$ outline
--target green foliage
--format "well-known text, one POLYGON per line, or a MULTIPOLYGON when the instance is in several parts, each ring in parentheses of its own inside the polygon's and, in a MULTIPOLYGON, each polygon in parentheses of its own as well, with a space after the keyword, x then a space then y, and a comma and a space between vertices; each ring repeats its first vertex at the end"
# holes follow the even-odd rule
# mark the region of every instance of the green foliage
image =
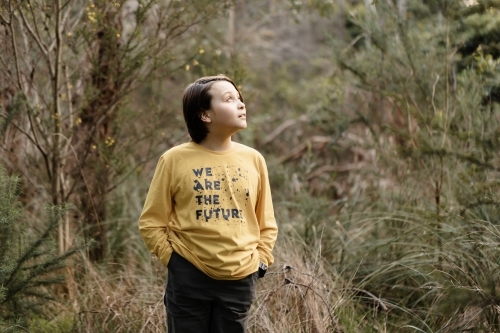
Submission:
MULTIPOLYGON (((436 331, 454 332, 464 330, 499 331, 498 300, 496 294, 500 286, 496 277, 500 268, 498 258, 499 192, 500 109, 493 97, 484 103, 498 85, 498 63, 492 48, 478 43, 467 66, 463 66, 460 44, 478 35, 472 28, 464 31, 463 22, 468 26, 484 27, 483 33, 495 31, 487 24, 490 12, 468 17, 461 22, 459 2, 427 2, 425 11, 420 4, 417 16, 412 14, 413 2, 408 0, 410 13, 402 19, 392 1, 376 1, 374 13, 350 18, 363 31, 365 40, 361 47, 346 45, 345 52, 337 55, 339 65, 352 75, 352 86, 361 100, 354 102, 374 137, 373 147, 378 157, 375 166, 375 176, 388 181, 390 186, 382 188, 365 173, 359 173, 366 185, 363 194, 352 202, 354 206, 342 208, 336 218, 346 230, 331 240, 330 245, 340 251, 330 253, 336 267, 362 291, 359 296, 367 301, 366 292, 385 300, 400 328, 405 327, 427 332, 436 331), (376 142, 388 142, 381 147, 376 142)), ((499 12, 491 8, 497 17, 499 12)))
POLYGON ((60 317, 53 319, 47 319, 39 317, 33 318, 30 322, 30 333, 67 333, 74 332, 75 322, 75 318, 73 318, 73 315, 70 315, 66 317, 60 317))
POLYGON ((19 199, 19 178, 6 176, 4 171, 0 168, 0 312, 3 320, 14 323, 18 320, 18 325, 25 325, 31 313, 40 313, 47 302, 55 298, 50 288, 55 285, 60 284, 65 280, 60 270, 66 266, 66 259, 76 252, 76 248, 63 254, 57 254, 55 245, 52 237, 58 226, 62 216, 66 212, 66 207, 50 207, 46 209, 45 221, 41 225, 41 231, 33 235, 33 231, 27 229, 27 225, 23 218, 23 214, 19 199))

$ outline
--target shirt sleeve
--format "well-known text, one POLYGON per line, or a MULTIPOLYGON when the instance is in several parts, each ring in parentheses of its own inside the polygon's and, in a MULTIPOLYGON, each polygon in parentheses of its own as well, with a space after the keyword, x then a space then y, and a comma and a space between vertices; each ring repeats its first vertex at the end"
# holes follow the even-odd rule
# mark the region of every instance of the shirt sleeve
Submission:
POLYGON ((274 262, 274 258, 271 252, 276 242, 278 230, 277 224, 275 219, 270 187, 267 168, 264 158, 260 155, 260 189, 255 209, 257 218, 259 223, 260 233, 260 239, 257 248, 260 257, 260 261, 269 266, 274 262))
POLYGON ((172 211, 172 199, 170 187, 170 173, 167 165, 165 156, 161 156, 156 168, 145 202, 139 221, 139 230, 144 241, 149 251, 157 256, 163 265, 167 266, 173 251, 172 247, 168 239, 168 224, 170 220, 170 216, 172 211))

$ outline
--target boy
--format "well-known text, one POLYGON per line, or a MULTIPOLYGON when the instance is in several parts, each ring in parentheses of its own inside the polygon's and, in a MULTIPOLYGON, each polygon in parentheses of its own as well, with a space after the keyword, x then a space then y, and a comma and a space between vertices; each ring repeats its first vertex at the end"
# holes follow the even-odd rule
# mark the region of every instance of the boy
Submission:
POLYGON ((231 79, 223 75, 200 78, 186 88, 183 98, 183 114, 192 141, 172 148, 162 155, 158 163, 139 222, 139 229, 148 249, 158 257, 162 263, 168 267, 168 277, 164 301, 167 312, 168 333, 203 332, 223 332, 236 333, 245 331, 251 305, 255 297, 255 283, 273 262, 272 250, 277 236, 277 226, 274 216, 266 164, 261 154, 251 148, 232 141, 231 136, 247 127, 245 106, 240 91, 231 79))

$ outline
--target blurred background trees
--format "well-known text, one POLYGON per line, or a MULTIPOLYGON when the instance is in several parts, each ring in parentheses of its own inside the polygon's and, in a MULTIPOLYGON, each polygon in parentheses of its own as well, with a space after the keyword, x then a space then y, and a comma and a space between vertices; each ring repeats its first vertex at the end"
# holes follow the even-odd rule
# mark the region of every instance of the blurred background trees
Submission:
POLYGON ((500 137, 499 56, 500 2, 492 0, 418 0, 204 1, 2 1, 0 15, 0 120, 2 137, 2 167, 21 178, 22 208, 28 216, 41 216, 45 204, 70 204, 61 224, 57 241, 62 253, 76 236, 98 244, 81 256, 85 269, 68 273, 68 288, 79 291, 68 298, 65 312, 53 304, 43 316, 32 316, 30 329, 93 332, 159 332, 164 321, 161 299, 165 270, 147 253, 135 228, 158 155, 187 138, 179 104, 184 87, 199 76, 225 73, 241 85, 249 115, 249 127, 234 138, 260 150, 267 158, 280 233, 274 270, 261 286, 251 325, 251 332, 422 332, 499 331, 498 273, 500 137))

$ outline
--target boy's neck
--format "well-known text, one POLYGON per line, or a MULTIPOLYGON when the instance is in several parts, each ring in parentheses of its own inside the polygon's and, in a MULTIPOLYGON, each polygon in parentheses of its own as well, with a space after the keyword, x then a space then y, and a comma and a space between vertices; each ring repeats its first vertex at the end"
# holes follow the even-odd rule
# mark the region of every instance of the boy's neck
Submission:
POLYGON ((208 150, 221 152, 231 150, 235 145, 235 144, 231 139, 231 137, 225 138, 221 138, 207 137, 206 139, 199 143, 199 145, 200 145, 208 150))

